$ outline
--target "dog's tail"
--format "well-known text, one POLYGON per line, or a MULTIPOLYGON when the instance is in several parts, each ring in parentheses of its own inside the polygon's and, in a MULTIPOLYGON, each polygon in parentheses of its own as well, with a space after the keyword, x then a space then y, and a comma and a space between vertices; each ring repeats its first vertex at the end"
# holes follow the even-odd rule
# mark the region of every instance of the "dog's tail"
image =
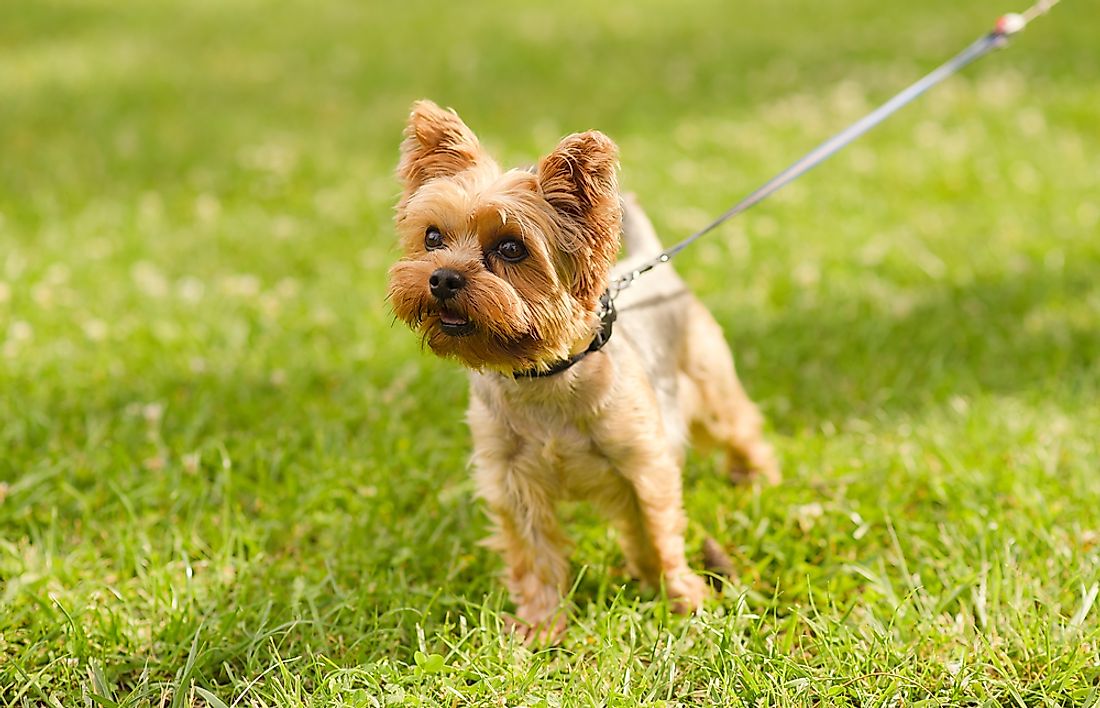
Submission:
POLYGON ((633 194, 624 194, 623 199, 623 238, 627 257, 656 256, 662 249, 662 245, 651 222, 637 201, 633 194))

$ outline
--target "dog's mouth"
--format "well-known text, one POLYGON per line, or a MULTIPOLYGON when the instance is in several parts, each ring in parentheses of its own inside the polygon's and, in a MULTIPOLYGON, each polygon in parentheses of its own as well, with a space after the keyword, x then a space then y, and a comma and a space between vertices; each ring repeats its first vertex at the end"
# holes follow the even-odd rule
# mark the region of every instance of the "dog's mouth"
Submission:
POLYGON ((464 336, 470 334, 474 329, 473 323, 465 316, 452 312, 443 309, 439 314, 439 318, 440 326, 443 332, 451 336, 464 336))

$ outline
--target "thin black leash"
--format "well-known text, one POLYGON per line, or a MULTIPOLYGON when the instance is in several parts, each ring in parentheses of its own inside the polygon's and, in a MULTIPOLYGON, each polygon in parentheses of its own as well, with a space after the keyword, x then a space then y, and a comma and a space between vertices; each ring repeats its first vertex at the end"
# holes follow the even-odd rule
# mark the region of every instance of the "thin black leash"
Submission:
POLYGON ((1031 21, 1049 11, 1060 0, 1038 0, 1035 4, 1023 13, 1012 13, 999 17, 992 31, 981 37, 955 56, 853 124, 825 141, 729 209, 705 227, 627 273, 613 280, 608 287, 609 296, 606 307, 613 308, 611 304, 620 293, 631 286, 639 277, 661 264, 666 263, 690 245, 731 218, 749 209, 830 157, 937 84, 995 49, 1005 46, 1009 38, 1023 30, 1031 21))

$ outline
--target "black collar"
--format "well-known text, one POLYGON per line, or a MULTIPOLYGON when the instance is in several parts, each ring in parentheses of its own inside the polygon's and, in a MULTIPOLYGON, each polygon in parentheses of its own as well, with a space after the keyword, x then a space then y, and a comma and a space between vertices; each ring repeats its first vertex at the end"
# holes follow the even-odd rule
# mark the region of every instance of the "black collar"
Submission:
POLYGON ((600 328, 587 348, 583 351, 554 363, 544 370, 536 369, 530 369, 512 373, 514 379, 525 378, 539 378, 553 376, 568 369, 583 359, 589 354, 600 350, 609 340, 612 334, 612 326, 617 316, 613 301, 606 290, 600 298, 601 313, 600 328))

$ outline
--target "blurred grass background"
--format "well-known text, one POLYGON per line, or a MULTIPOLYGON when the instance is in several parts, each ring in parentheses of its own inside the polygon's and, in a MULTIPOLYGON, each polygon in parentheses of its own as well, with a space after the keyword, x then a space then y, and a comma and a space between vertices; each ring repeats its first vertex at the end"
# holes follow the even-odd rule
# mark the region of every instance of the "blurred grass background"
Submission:
POLYGON ((1098 430, 1100 426, 1100 66, 1096 4, 1067 0, 1015 42, 930 94, 840 156, 687 253, 677 267, 725 326, 746 385, 767 413, 788 480, 778 489, 729 489, 708 459, 692 458, 688 470, 693 560, 704 532, 721 537, 744 570, 701 617, 681 620, 621 576, 614 539, 584 506, 569 509, 581 577, 573 626, 562 648, 530 655, 499 636, 498 560, 475 545, 485 528, 466 475, 465 379, 456 367, 419 352, 416 337, 393 325, 384 301, 384 271, 396 255, 390 226, 397 144, 409 103, 424 96, 456 108, 504 163, 529 163, 567 132, 598 127, 621 144, 624 187, 637 193, 669 243, 693 230, 811 147, 973 40, 1007 7, 994 2, 668 3, 448 3, 54 0, 0 3, 0 703, 15 705, 190 705, 573 704, 872 705, 959 704, 1092 705, 1100 695, 1098 430))

